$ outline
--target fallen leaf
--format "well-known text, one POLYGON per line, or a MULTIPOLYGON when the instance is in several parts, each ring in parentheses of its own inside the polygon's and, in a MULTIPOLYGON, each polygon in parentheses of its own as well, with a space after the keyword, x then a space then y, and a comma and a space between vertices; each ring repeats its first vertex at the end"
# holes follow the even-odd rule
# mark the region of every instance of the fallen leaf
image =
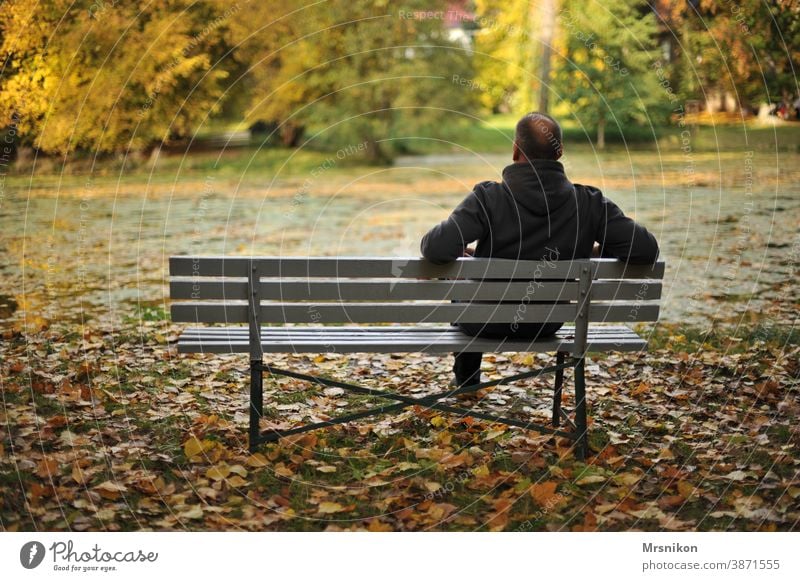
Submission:
POLYGON ((51 478, 57 475, 57 471, 59 466, 58 462, 52 458, 43 458, 38 465, 36 474, 41 478, 51 478))
POLYGON ((340 503, 327 501, 324 501, 319 504, 318 508, 318 512, 322 514, 332 514, 337 513, 342 511, 344 507, 340 503))
POLYGON ((494 439, 498 437, 506 432, 506 428, 499 428, 487 430, 484 434, 484 441, 488 441, 494 439))
POLYGON ((246 462, 247 465, 254 468, 259 468, 267 466, 269 462, 263 454, 259 453, 255 453, 250 456, 246 462))
POLYGON ((117 500, 123 492, 127 491, 127 489, 124 485, 110 481, 106 481, 93 487, 100 495, 102 497, 108 500, 117 500))
POLYGON ((578 486, 597 483, 603 482, 607 479, 603 476, 599 475, 590 475, 579 479, 575 482, 578 486))
POLYGON ((558 496, 556 490, 558 483, 554 481, 546 481, 544 482, 532 484, 529 490, 529 493, 532 499, 541 507, 552 507, 555 500, 558 496))
POLYGON ((723 477, 735 481, 741 481, 745 479, 747 475, 744 471, 740 470, 735 470, 728 474, 723 477))
POLYGON ((204 515, 201 505, 192 505, 188 510, 181 512, 178 516, 183 519, 198 519, 203 517, 204 515))
POLYGON ((222 463, 207 469, 206 476, 211 479, 217 481, 223 480, 228 477, 231 472, 230 467, 226 464, 222 463))
POLYGON ((200 454, 208 451, 215 446, 215 442, 212 440, 199 440, 197 437, 193 436, 184 443, 184 451, 187 458, 192 458, 200 454))
POLYGON ((81 468, 78 462, 74 463, 72 468, 71 475, 72 479, 77 483, 81 485, 85 485, 87 483, 86 476, 84 472, 81 468))

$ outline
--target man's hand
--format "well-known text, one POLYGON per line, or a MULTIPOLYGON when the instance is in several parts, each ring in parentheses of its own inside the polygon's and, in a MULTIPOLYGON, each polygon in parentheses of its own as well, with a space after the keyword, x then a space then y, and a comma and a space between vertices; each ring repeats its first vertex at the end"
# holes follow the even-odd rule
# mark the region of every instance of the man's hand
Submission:
POLYGON ((474 255, 475 250, 473 248, 469 247, 464 247, 463 257, 473 257, 474 255))

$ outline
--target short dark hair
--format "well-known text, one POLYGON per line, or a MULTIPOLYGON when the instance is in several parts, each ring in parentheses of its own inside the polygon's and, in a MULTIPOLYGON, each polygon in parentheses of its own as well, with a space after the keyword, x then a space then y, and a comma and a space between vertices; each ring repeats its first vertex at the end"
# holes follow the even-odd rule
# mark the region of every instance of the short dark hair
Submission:
POLYGON ((516 125, 515 141, 519 149, 528 160, 537 159, 557 160, 562 154, 562 132, 560 126, 553 118, 546 114, 537 112, 531 112, 522 117, 516 125))

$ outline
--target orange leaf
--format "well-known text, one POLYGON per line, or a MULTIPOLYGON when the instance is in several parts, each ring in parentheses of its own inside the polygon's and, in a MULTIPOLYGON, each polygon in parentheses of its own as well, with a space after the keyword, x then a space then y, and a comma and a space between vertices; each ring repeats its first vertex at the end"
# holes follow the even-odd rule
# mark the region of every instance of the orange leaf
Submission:
POLYGON ((560 495, 556 494, 557 482, 553 481, 544 481, 546 482, 537 483, 532 485, 529 490, 531 498, 541 507, 550 508, 558 501, 560 495))
POLYGON ((487 522, 487 526, 489 530, 494 532, 503 531, 506 527, 508 523, 508 511, 504 511, 500 512, 491 513, 487 522))
POLYGON ((49 478, 57 475, 57 471, 59 466, 58 462, 54 459, 50 458, 43 458, 39 463, 37 469, 37 475, 42 478, 49 478))
POLYGON ((394 530, 392 526, 377 519, 372 519, 366 529, 371 532, 390 532, 394 530))

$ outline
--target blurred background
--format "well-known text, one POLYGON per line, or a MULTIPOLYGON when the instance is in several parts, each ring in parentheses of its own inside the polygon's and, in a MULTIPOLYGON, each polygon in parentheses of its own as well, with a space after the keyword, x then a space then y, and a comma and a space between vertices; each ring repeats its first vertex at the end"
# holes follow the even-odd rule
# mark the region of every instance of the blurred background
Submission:
POLYGON ((163 317, 165 256, 177 253, 320 255, 417 255, 419 238, 482 180, 497 179, 510 158, 514 124, 525 111, 547 111, 561 121, 565 134, 565 165, 573 181, 594 184, 657 234, 669 264, 666 321, 702 325, 783 317, 793 309, 800 175, 800 98, 796 74, 800 44, 800 6, 793 0, 747 0, 742 2, 590 0, 332 1, 125 1, 7 0, 0 15, 0 106, 3 147, 0 162, 0 254, 0 322, 36 329, 52 320, 134 310, 163 317))

